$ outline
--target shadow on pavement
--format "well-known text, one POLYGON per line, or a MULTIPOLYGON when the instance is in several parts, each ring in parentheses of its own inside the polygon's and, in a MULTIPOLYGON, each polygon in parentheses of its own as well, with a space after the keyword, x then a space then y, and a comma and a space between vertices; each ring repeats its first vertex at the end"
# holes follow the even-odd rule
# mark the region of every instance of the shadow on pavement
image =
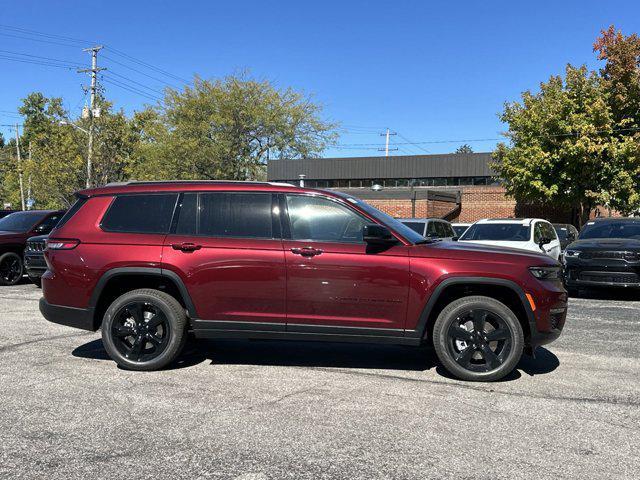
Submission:
POLYGON ((585 289, 581 288, 576 294, 570 296, 570 298, 578 298, 600 300, 636 301, 640 300, 640 289, 602 288, 589 288, 585 289))
MULTIPOLYGON (((211 365, 245 365, 346 368, 419 371, 426 371, 436 367, 435 371, 440 375, 447 378, 453 378, 439 363, 433 351, 425 347, 414 347, 386 345, 312 342, 293 342, 269 340, 191 340, 179 358, 166 368, 169 370, 189 367, 209 361, 211 365)), ((537 348, 536 359, 524 355, 514 371, 500 381, 512 381, 521 377, 522 373, 532 376, 549 373, 559 367, 559 360, 553 353, 544 348, 537 348)), ((110 360, 100 340, 94 340, 76 348, 72 353, 76 357, 100 360, 110 360)))

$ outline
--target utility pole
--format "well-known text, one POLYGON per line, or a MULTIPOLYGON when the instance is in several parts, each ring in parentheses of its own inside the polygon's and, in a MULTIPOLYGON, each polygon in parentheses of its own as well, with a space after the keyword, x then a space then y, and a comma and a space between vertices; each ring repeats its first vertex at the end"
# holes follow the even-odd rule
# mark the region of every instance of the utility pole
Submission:
POLYGON ((389 128, 387 128, 385 133, 381 133, 380 136, 386 136, 385 148, 383 149, 378 149, 378 151, 385 151, 385 157, 389 157, 389 150, 396 151, 399 149, 397 147, 391 149, 389 148, 390 136, 394 135, 398 135, 397 134, 396 132, 391 132, 389 128))
POLYGON ((85 49, 82 50, 86 52, 91 52, 92 58, 91 69, 79 69, 77 73, 91 73, 90 98, 90 102, 88 138, 86 185, 87 189, 91 187, 92 164, 93 148, 94 126, 94 117, 99 116, 99 112, 96 112, 95 101, 98 87, 97 82, 97 73, 106 69, 97 67, 97 58, 98 52, 104 47, 100 45, 85 49))
POLYGON ((19 141, 19 136, 18 125, 16 122, 15 126, 16 142, 16 148, 18 164, 19 184, 20 193, 21 197, 21 205, 23 212, 25 209, 25 199, 23 183, 23 173, 22 168, 21 155, 19 141))
MULTIPOLYGON (((27 210, 31 210, 33 202, 32 200, 31 193, 31 181, 32 177, 30 172, 28 177, 27 184, 27 196, 26 194, 27 202, 27 210)), ((28 159, 29 165, 32 165, 32 143, 30 139, 29 141, 28 152, 28 159)))

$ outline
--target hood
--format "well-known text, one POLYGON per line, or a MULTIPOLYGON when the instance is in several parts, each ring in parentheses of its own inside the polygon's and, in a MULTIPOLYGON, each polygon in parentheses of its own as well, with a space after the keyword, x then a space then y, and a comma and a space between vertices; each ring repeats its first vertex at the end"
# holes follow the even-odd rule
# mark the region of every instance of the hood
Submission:
POLYGON ((4 241, 9 240, 24 238, 25 237, 25 233, 18 232, 4 231, 0 231, 0 241, 4 241))
POLYGON ((547 255, 541 252, 539 253, 520 249, 482 244, 468 242, 446 241, 440 241, 429 244, 422 244, 412 247, 411 255, 415 257, 431 257, 461 259, 465 259, 477 261, 491 261, 507 263, 510 262, 523 262, 538 265, 555 265, 558 263, 547 255))
POLYGON ((46 234, 45 235, 41 235, 30 237, 26 240, 29 242, 40 242, 45 241, 48 237, 50 235, 46 234))
POLYGON ((591 239, 577 240, 568 245, 566 249, 577 250, 623 250, 640 251, 640 239, 624 238, 600 238, 598 239, 591 239))

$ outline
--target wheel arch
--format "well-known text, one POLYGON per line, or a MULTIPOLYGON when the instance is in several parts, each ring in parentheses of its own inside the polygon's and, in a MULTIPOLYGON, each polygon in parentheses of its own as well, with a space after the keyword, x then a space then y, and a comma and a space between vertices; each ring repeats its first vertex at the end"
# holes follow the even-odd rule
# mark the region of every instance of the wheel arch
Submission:
POLYGON ((197 318, 196 310, 186 287, 180 277, 174 272, 158 268, 144 267, 123 267, 109 270, 102 275, 93 290, 89 303, 89 307, 93 312, 94 326, 98 328, 109 305, 119 296, 129 291, 141 288, 151 288, 166 292, 176 298, 188 313, 189 318, 197 318))
POLYGON ((438 284, 429 298, 421 313, 416 332, 421 339, 431 341, 434 323, 439 314, 446 305, 459 298, 475 295, 482 295, 499 300, 512 310, 521 324, 525 338, 527 344, 535 330, 535 318, 524 291, 517 283, 507 279, 488 277, 450 277, 438 284))

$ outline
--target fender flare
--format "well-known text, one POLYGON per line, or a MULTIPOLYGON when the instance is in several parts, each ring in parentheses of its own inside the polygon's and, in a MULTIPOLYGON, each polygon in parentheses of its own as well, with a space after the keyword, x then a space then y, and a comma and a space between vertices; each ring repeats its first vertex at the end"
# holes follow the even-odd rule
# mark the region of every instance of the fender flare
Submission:
POLYGON ((508 288, 518 295, 527 317, 531 336, 534 335, 537 330, 534 314, 523 290, 518 284, 513 281, 506 279, 490 277, 464 277, 456 276, 447 278, 440 282, 435 288, 430 296, 421 313, 419 319, 414 335, 424 340, 427 334, 427 325, 433 309, 444 290, 448 287, 454 285, 474 284, 502 286, 508 288))
POLYGON ((101 276, 93 290, 92 294, 89 301, 89 308, 95 310, 96 306, 104 288, 111 279, 121 276, 143 275, 150 276, 154 276, 167 279, 173 282, 178 289, 183 299, 190 318, 193 319, 197 318, 197 313, 193 302, 184 283, 177 273, 165 269, 150 267, 120 267, 108 270, 101 276))

